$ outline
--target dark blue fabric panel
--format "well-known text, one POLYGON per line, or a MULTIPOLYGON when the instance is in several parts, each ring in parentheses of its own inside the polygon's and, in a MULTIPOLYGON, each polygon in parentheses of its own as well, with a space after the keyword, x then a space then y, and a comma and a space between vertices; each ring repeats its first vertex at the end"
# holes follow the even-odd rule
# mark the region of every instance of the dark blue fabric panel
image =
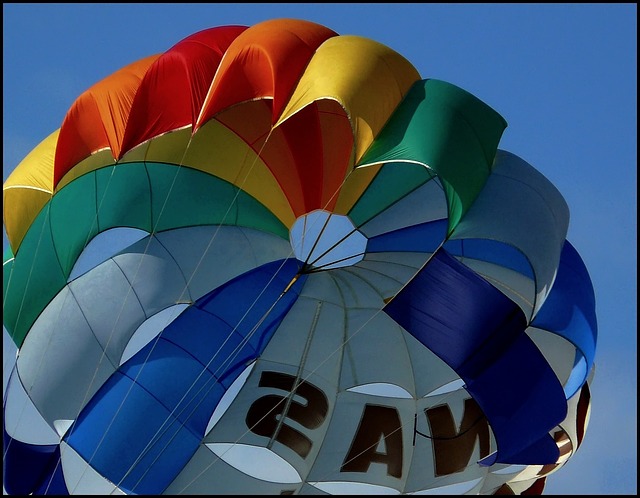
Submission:
POLYGON ((503 267, 511 269, 528 277, 534 279, 533 270, 529 262, 523 253, 513 246, 495 240, 485 239, 460 239, 458 240, 448 240, 443 247, 448 253, 457 256, 466 257, 496 264, 503 267))
POLYGON ((518 306, 483 279, 443 250, 439 250, 416 276, 384 308, 385 312, 456 371, 464 381, 467 389, 483 410, 495 434, 498 447, 496 461, 500 463, 537 464, 555 463, 559 454, 558 449, 548 432, 566 416, 566 401, 559 381, 535 345, 524 332, 527 325, 525 316, 518 306))
POLYGON ((558 448, 553 439, 548 433, 567 416, 567 406, 563 390, 555 374, 539 350, 526 334, 520 334, 507 351, 498 357, 474 379, 461 375, 465 381, 467 390, 473 395, 495 431, 498 444, 498 463, 527 464, 542 464, 555 463, 559 455, 558 448))
POLYGON ((483 369, 506 349, 511 341, 526 329, 526 319, 518 307, 495 288, 443 251, 438 251, 423 270, 385 307, 385 311, 398 321, 412 327, 407 329, 455 370, 463 369, 468 376, 473 376, 475 371, 483 369))
POLYGON ((203 297, 182 313, 155 338, 123 365, 96 394, 83 411, 70 432, 68 441, 83 457, 96 453, 91 464, 103 475, 126 490, 141 494, 159 494, 173 480, 197 449, 211 415, 227 388, 238 376, 250 360, 258 357, 279 324, 296 300, 306 277, 302 275, 286 293, 282 294, 302 266, 296 259, 273 262, 243 274, 203 297))
POLYGON ((36 495, 51 495, 58 496, 70 494, 65 482, 62 464, 61 463, 60 447, 58 446, 55 451, 55 453, 47 469, 46 477, 45 475, 40 486, 33 494, 36 495))
POLYGON ((595 295, 592 283, 585 265, 575 248, 566 240, 562 252, 558 272, 554 284, 542 307, 532 322, 533 326, 553 332, 572 342, 581 352, 581 358, 577 358, 577 363, 583 358, 585 363, 580 375, 566 386, 568 398, 577 392, 585 382, 594 361, 597 338, 597 322, 595 308, 595 295))
POLYGON ((442 243, 446 236, 448 220, 444 219, 420 224, 389 232, 370 238, 367 243, 367 252, 385 252, 389 251, 402 252, 433 252, 442 243))
POLYGON ((36 491, 53 470, 59 459, 59 445, 37 445, 24 442, 10 437, 3 426, 3 483, 8 495, 27 495, 36 491))

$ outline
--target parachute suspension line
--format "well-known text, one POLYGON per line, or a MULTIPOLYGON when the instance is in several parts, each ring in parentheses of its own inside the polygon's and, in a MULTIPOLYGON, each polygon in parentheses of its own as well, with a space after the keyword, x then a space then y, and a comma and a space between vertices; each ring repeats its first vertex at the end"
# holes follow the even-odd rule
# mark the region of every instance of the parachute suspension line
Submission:
MULTIPOLYGON (((326 362, 334 355, 339 352, 343 350, 344 346, 347 344, 350 338, 343 341, 341 345, 340 345, 321 362, 318 365, 318 366, 300 381, 297 376, 295 385, 296 387, 307 380, 326 362)), ((208 465, 203 469, 188 483, 183 487, 181 491, 186 490, 190 484, 194 482, 202 475, 224 455, 228 449, 218 456, 208 465)), ((324 208, 326 208, 333 199, 338 193, 351 174, 353 173, 353 170, 348 173, 348 174, 325 205, 324 208)), ((367 324, 377 316, 382 310, 378 310, 363 324, 350 336, 353 337, 367 326, 367 324)), ((269 410, 261 419, 262 420, 271 414, 279 405, 269 410)), ((249 429, 236 440, 236 443, 242 439, 242 437, 250 432, 249 429)), ((325 228, 329 219, 333 213, 329 212, 329 216, 325 222, 325 228)), ((273 438, 269 442, 269 448, 272 444, 273 438)), ((445 241, 443 241, 438 248, 443 245, 445 241)), ((279 423, 278 430, 280 429, 281 423, 279 423)), ((425 264, 432 258, 433 254, 425 264)), ((314 318, 314 328, 315 324, 316 318, 314 318)), ((395 432, 400 429, 397 429, 392 432, 395 432)), ((354 229, 351 233, 355 233, 354 229)), ((317 313, 319 313, 319 309, 317 309, 317 313)), ((311 270, 306 272, 311 273, 311 270)), ((293 282, 288 285, 291 286, 293 282)), ((306 224, 305 227, 306 230, 306 224)))
MULTIPOLYGON (((305 262, 305 273, 311 273, 324 267, 338 262, 347 260, 365 253, 355 254, 349 256, 318 267, 313 270, 309 269, 315 262, 319 260, 338 246, 347 238, 355 233, 358 229, 356 228, 345 235, 324 251, 317 257, 313 261, 309 262, 309 260, 322 235, 327 227, 331 218, 335 213, 326 210, 329 205, 339 193, 349 178, 355 170, 353 167, 347 174, 340 184, 326 202, 322 208, 323 211, 327 211, 328 215, 323 224, 323 226, 314 243, 305 262)), ((306 233, 307 229, 306 225, 307 221, 305 218, 304 232, 306 233)), ((315 219, 310 226, 311 228, 316 221, 315 219)))
POLYGON ((259 157, 261 157, 263 151, 273 132, 274 128, 271 127, 258 151, 243 178, 239 183, 238 180, 240 173, 247 161, 249 153, 248 147, 246 150, 242 165, 238 170, 233 185, 238 187, 229 205, 220 222, 216 225, 216 229, 210 238, 208 243, 193 270, 186 283, 185 288, 181 296, 182 299, 185 292, 187 292, 190 284, 196 274, 204 259, 211 247, 220 229, 230 212, 233 206, 236 202, 243 187, 249 177, 255 166, 259 157))
MULTIPOLYGON (((297 377, 294 385, 297 386, 306 381, 326 362, 336 354, 343 350, 345 345, 354 337, 367 326, 369 322, 373 320, 383 309, 378 310, 361 325, 349 338, 344 340, 340 345, 321 362, 317 366, 314 370, 310 372, 301 380, 297 377)), ((190 481, 184 485, 179 494, 185 490, 221 458, 230 448, 229 448, 220 455, 216 455, 212 462, 205 467, 190 481)), ((326 208, 332 200, 337 194, 348 178, 353 173, 350 171, 341 184, 336 190, 324 207, 326 208)), ((444 244, 448 238, 448 235, 440 244, 433 253, 422 266, 421 269, 428 263, 433 256, 444 244)), ((280 406, 280 403, 268 411, 260 420, 262 420, 271 414, 274 410, 280 406)), ((235 442, 237 443, 251 430, 247 429, 235 442)), ((366 448, 364 451, 353 457, 355 458, 372 448, 366 448)), ((394 430, 391 434, 403 428, 400 427, 394 430)), ((330 216, 334 213, 329 213, 329 216, 325 222, 325 226, 330 216)), ((268 444, 272 445, 273 437, 268 444)), ((319 313, 319 309, 317 309, 315 314, 319 313)), ((281 423, 279 423, 278 430, 280 429, 281 423)), ((364 224, 363 222, 356 230, 364 224)), ((314 327, 316 319, 314 316, 314 327)), ((386 301, 389 302, 393 297, 386 301)), ((293 282, 288 285, 291 286, 293 282)))
MULTIPOLYGON (((247 310, 234 329, 230 332, 228 336, 197 377, 176 406, 185 399, 198 380, 204 373, 220 352, 236 330, 238 326, 245 318, 269 285, 275 278, 284 265, 286 259, 280 266, 247 310)), ((235 349, 231 357, 226 360, 216 371, 214 375, 228 363, 232 362, 255 333, 282 296, 293 284, 299 275, 297 275, 289 284, 280 296, 265 313, 247 336, 241 342, 235 349)), ((122 483, 145 454, 147 454, 154 441, 165 433, 169 429, 167 424, 171 419, 172 413, 167 418, 131 466, 118 485, 122 483)), ((273 131, 271 127, 259 151, 245 176, 238 186, 236 193, 223 217, 223 221, 228 216, 235 201, 239 195, 242 186, 246 182, 248 177, 265 147, 273 131)), ((188 291, 189 285, 196 273, 198 268, 202 263, 206 254, 210 248, 219 230, 220 224, 217 227, 208 244, 196 266, 188 280, 183 291, 182 296, 188 291)), ((200 397, 200 401, 193 407, 191 415, 204 400, 206 396, 216 385, 216 379, 208 389, 204 396, 200 397)), ((167 448, 169 443, 176 437, 177 431, 166 444, 162 451, 157 455, 156 459, 159 458, 163 451, 167 448)), ((136 484, 137 485, 146 473, 146 471, 136 484)), ((201 392, 206 386, 206 384, 200 388, 201 392)), ((292 250, 290 254, 294 254, 292 250)))
MULTIPOLYGON (((83 249, 87 247, 91 239, 91 234, 94 228, 99 232, 99 222, 98 218, 101 207, 106 197, 109 185, 115 173, 117 162, 111 168, 111 172, 108 179, 104 192, 100 200, 96 199, 96 211, 91 224, 84 241, 83 249)), ((113 335, 113 331, 108 340, 96 365, 91 381, 88 385, 84 395, 83 400, 79 408, 80 411, 84 407, 100 366, 104 358, 106 349, 113 335)), ((63 454, 66 450, 66 447, 60 446, 60 454, 45 490, 45 494, 49 490, 55 473, 60 465, 63 454)), ((64 298, 62 304, 57 313, 56 321, 60 320, 60 314, 69 295, 73 295, 71 287, 67 287, 70 292, 64 298)), ((45 354, 43 353, 34 380, 35 383, 40 373, 40 371, 45 354)), ((44 230, 44 224, 43 223, 36 250, 37 255, 42 239, 44 230)), ((54 334, 50 334, 46 345, 43 352, 47 352, 54 334)), ((24 301, 24 297, 19 310, 18 319, 20 315, 24 301)), ((48 209, 47 216, 49 216, 51 206, 50 201, 47 208, 48 209)), ((27 282, 27 287, 31 276, 32 266, 27 282)), ((21 412, 23 412, 26 406, 26 399, 21 412)), ((69 435, 74 430, 72 426, 69 435)), ((94 177, 94 182, 98 180, 94 177)), ((85 470, 82 475, 86 472, 87 466, 85 470)), ((96 191, 97 193, 97 184, 96 191)))
MULTIPOLYGON (((133 469, 138 462, 139 462, 143 455, 147 453, 153 441, 160 434, 161 430, 163 434, 167 429, 162 429, 167 423, 170 419, 172 414, 168 414, 170 415, 165 420, 162 425, 154 435, 152 439, 146 446, 141 453, 141 454, 131 466, 127 472, 118 485, 120 485, 124 479, 133 469)), ((239 353, 242 347, 251 337, 259 327, 259 326, 264 320, 268 314, 278 302, 280 298, 278 298, 260 320, 259 322, 242 342, 239 344, 234 352, 233 357, 227 360, 227 362, 233 360, 239 353)), ((190 388, 186 391, 181 400, 185 398, 196 383, 199 378, 203 375, 207 368, 215 358, 233 334, 237 328, 234 327, 227 338, 220 347, 218 351, 212 358, 207 365, 198 376, 190 388)), ((239 325, 244 319, 262 294, 273 280, 284 265, 285 261, 284 260, 278 269, 274 274, 271 279, 265 286, 258 297, 256 299, 250 306, 245 314, 241 319, 238 324, 239 325)), ((197 268, 202 262, 206 253, 210 247, 217 233, 218 233, 220 224, 219 224, 217 229, 211 238, 207 247, 203 253, 198 264, 192 273, 188 281, 189 283, 194 276, 196 272, 197 268)), ((236 200, 239 194, 240 189, 238 189, 225 214, 222 219, 225 220, 230 211, 234 201, 236 200)), ((258 157, 266 145, 267 142, 273 131, 273 128, 271 128, 257 156, 258 157)), ((252 164, 250 168, 245 177, 240 185, 240 187, 245 183, 248 176, 251 171, 255 165, 257 160, 256 158, 252 164)), ((117 411, 113 418, 115 419, 128 395, 130 391, 129 390, 126 395, 117 411)), ((193 411, 204 401, 204 397, 202 397, 200 402, 194 406, 193 411)), ((174 439, 177 434, 177 432, 165 446, 165 447, 162 451, 167 448, 168 444, 174 439)), ((208 388, 208 392, 215 387, 215 381, 212 386, 208 388)), ((183 292, 183 296, 186 290, 188 290, 188 282, 183 292)), ((151 349, 149 353, 150 355, 155 346, 155 342, 154 345, 151 349)), ((146 357, 144 365, 148 361, 149 356, 146 357)), ((291 281, 287 289, 294 283, 291 281)), ((96 449, 101 445, 102 439, 101 441, 96 449)), ((186 150, 184 155, 183 153, 183 159, 186 154, 186 150)), ((156 457, 157 458, 160 456, 162 452, 156 457)), ((290 254, 293 254, 293 249, 290 254)), ((145 247, 145 254, 147 249, 145 247)), ((147 244, 147 248, 150 246, 147 244)), ((281 296, 284 295, 284 291, 281 296)), ((204 389, 204 385, 201 389, 204 389)), ((191 142, 190 138, 189 145, 191 142)), ((174 181, 175 183, 175 176, 174 181)))
MULTIPOLYGON (((309 260, 312 254, 315 249, 328 225, 329 221, 331 218, 332 213, 329 213, 329 216, 326 218, 320 231, 314 242, 309 254, 304 263, 305 268, 310 265, 309 260)), ((306 218, 305 220, 305 230, 306 228, 306 218)), ((304 235, 303 237, 300 239, 304 239, 304 235)))
POLYGON ((286 418, 294 396, 301 382, 301 378, 304 367, 306 363, 311 342, 312 342, 323 303, 322 301, 318 301, 314 317, 312 322, 310 328, 298 368, 291 392, 286 397, 286 401, 276 427, 267 445, 268 450, 272 448, 274 441, 277 437, 286 418))
MULTIPOLYGON (((310 269, 305 272, 307 273, 317 273, 323 271, 326 267, 334 265, 337 263, 351 259, 358 256, 364 256, 366 253, 366 251, 363 252, 355 253, 345 257, 338 259, 332 261, 323 265, 315 266, 310 269)), ((340 242, 338 242, 315 260, 316 262, 320 259, 334 248, 340 244, 340 242)), ((349 233, 345 238, 349 236, 349 233)), ((355 232, 354 230, 351 234, 355 232)))
MULTIPOLYGON (((194 394, 194 398, 197 396, 199 400, 189 412, 184 419, 188 419, 203 402, 217 383, 216 375, 227 366, 233 362, 242 349, 260 327, 264 321, 275 307, 279 301, 297 278, 296 276, 292 281, 257 322, 232 353, 214 373, 212 379, 208 381, 194 394)), ((186 406, 178 412, 172 411, 139 455, 118 484, 118 487, 132 471, 139 461, 147 454, 151 447, 160 437, 164 436, 169 429, 168 423, 175 413, 176 418, 185 414, 186 406)), ((212 363, 229 339, 237 329, 237 325, 231 332, 220 347, 184 394, 176 405, 177 406, 185 399, 200 378, 212 363)), ((162 454, 179 433, 179 428, 170 438, 151 463, 153 464, 162 454)), ((262 290, 260 294, 249 307, 238 323, 239 326, 245 318, 269 285, 268 283, 262 290)), ((132 488, 133 491, 150 469, 151 464, 132 488)), ((275 277, 284 264, 284 262, 271 278, 270 283, 275 277)))
MULTIPOLYGON (((15 323, 19 322, 23 309, 27 293, 26 290, 28 288, 32 278, 34 265, 32 264, 28 274, 27 281, 25 285, 25 291, 23 293, 15 323)), ((40 247, 44 234, 44 230, 46 223, 43 223, 41 227, 35 252, 34 253, 34 258, 38 254, 40 247)), ((9 294, 9 289, 12 273, 13 275, 14 265, 12 265, 8 282, 7 287, 4 294, 3 301, 3 308, 4 310, 6 296, 10 295, 9 294)), ((47 211, 45 217, 48 218, 50 211, 50 201, 46 206, 47 211)), ((18 348, 18 355, 20 348, 21 344, 18 348)))
MULTIPOLYGON (((368 325, 382 310, 377 310, 373 315, 366 320, 349 338, 344 340, 339 346, 322 361, 318 364, 316 368, 310 372, 301 380, 299 379, 302 370, 299 370, 299 376, 296 377, 295 387, 308 380, 319 368, 336 354, 343 350, 345 345, 356 335, 368 325)), ((218 461, 219 461, 226 452, 230 450, 230 447, 214 458, 211 463, 206 466, 199 472, 187 483, 184 486, 177 494, 181 494, 184 491, 218 461)), ((325 209, 333 199, 338 193, 351 174, 352 174, 354 170, 350 171, 331 197, 327 202, 324 207, 325 209)), ((277 408, 281 405, 279 403, 269 410, 259 421, 263 420, 273 412, 277 408)), ((423 265, 422 267, 424 267, 442 245, 445 243, 446 239, 441 242, 440 245, 423 265)), ((235 443, 238 443, 244 436, 251 431, 248 429, 236 439, 235 443)), ((316 317, 314 317, 314 329, 317 320, 317 316, 319 313, 319 308, 317 308, 316 313, 316 317)), ((330 212, 326 222, 324 223, 326 224, 333 213, 330 212)), ((366 223, 366 221, 358 226, 356 230, 366 223)), ((402 429, 402 427, 394 430, 392 433, 402 429)), ((285 291, 293 284, 293 280, 289 285, 285 291)), ((310 343, 309 340, 305 346, 305 352, 307 345, 310 343)), ((294 280, 297 279, 299 275, 295 275, 294 280)), ((273 439, 272 437, 269 444, 272 444, 273 439)), ((306 273, 312 273, 312 271, 306 271, 306 273)), ((353 457, 357 458, 361 453, 353 457)), ((279 422, 278 431, 281 425, 279 422)), ((282 265, 278 270, 282 268, 282 265)), ((366 451, 371 448, 367 448, 366 451)), ((285 294, 283 293, 280 297, 285 294)), ((293 254, 293 251, 290 253, 293 254)), ((352 233, 356 231, 354 230, 352 233)), ((306 231, 306 224, 305 229, 306 231)))
MULTIPOLYGON (((39 376, 44 359, 44 353, 49 348, 52 338, 52 334, 50 334, 46 345, 40 358, 35 376, 32 385, 28 387, 23 385, 23 388, 28 397, 30 391, 39 376)), ((25 286, 25 291, 23 293, 15 323, 19 322, 23 309, 27 292, 26 292, 33 275, 34 266, 32 263, 25 286)), ((23 415, 26 409, 28 400, 25 398, 22 403, 19 413, 17 424, 14 430, 17 430, 24 419, 23 415)), ((46 223, 42 223, 34 255, 38 254, 44 235, 44 231, 46 223)), ((13 373, 17 371, 17 362, 20 355, 21 345, 17 347, 15 362, 9 381, 14 377, 13 373)), ((5 294, 5 296, 9 294, 9 290, 14 267, 12 264, 5 294)), ((13 439, 12 437, 3 452, 4 458, 8 453, 13 439)), ((49 218, 51 205, 49 201, 46 206, 45 218, 49 218)), ((18 373, 16 377, 18 382, 22 382, 18 373)), ((52 476, 47 486, 48 489, 54 476, 52 476)), ((59 458, 55 468, 61 463, 59 458)), ((9 384, 7 384, 7 393, 9 390, 9 384)), ((5 303, 3 298, 3 309, 5 303)))
MULTIPOLYGON (((349 237, 360 230, 360 228, 370 221, 374 216, 361 222, 358 226, 353 228, 350 232, 344 235, 341 239, 336 241, 332 246, 328 248, 313 261, 309 264, 311 265, 322 258, 338 246, 349 237)), ((431 175, 430 179, 415 187, 411 192, 416 190, 429 181, 430 181, 436 177, 431 175)), ((366 254, 364 253, 354 254, 348 258, 344 258, 334 262, 335 263, 357 256, 366 254)), ((354 170, 350 171, 340 187, 339 186, 338 191, 342 188, 342 186, 346 181, 349 175, 353 173, 354 170)), ((319 270, 333 263, 329 263, 321 266, 315 267, 315 270, 319 270)), ((440 182, 435 182, 442 190, 444 190, 440 182)), ((387 209, 392 205, 400 201, 398 200, 387 207, 387 209)), ((332 198, 338 193, 336 192, 332 198)), ((404 198, 409 194, 405 194, 404 198)), ((330 216, 334 213, 330 213, 330 216)), ((376 176, 380 173, 378 172, 376 176)))
MULTIPOLYGON (((179 172, 191 142, 191 137, 190 137, 179 164, 168 192, 157 219, 156 225, 152 227, 146 244, 132 279, 129 283, 127 291, 121 302, 121 305, 106 343, 102 348, 102 352, 97 364, 92 378, 86 389, 83 401, 76 416, 76 420, 85 405, 98 371, 106 355, 106 351, 115 333, 117 324, 126 304, 127 300, 133 289, 133 283, 136 279, 142 264, 143 258, 148 252, 152 238, 156 232, 156 227, 165 208, 179 172)), ((92 454, 90 458, 86 461, 86 465, 75 486, 72 492, 76 490, 90 466, 90 463, 97 453, 109 430, 119 413, 130 393, 133 385, 133 383, 128 389, 126 394, 111 420, 106 430, 92 454)), ((112 179, 117 165, 117 163, 112 168, 111 174, 100 203, 97 207, 94 223, 97 223, 97 218, 99 209, 106 196, 108 186, 112 179)), ((149 356, 154 349, 157 341, 157 337, 149 353, 149 356)), ((150 141, 146 146, 145 158, 150 146, 150 141)), ((63 447, 61 446, 61 454, 58 463, 59 464, 62 458, 63 447)), ((69 436, 73 432, 74 426, 69 430, 69 436)), ((140 371, 141 371, 149 357, 148 355, 140 371)), ((87 241, 84 242, 86 247, 87 241)))

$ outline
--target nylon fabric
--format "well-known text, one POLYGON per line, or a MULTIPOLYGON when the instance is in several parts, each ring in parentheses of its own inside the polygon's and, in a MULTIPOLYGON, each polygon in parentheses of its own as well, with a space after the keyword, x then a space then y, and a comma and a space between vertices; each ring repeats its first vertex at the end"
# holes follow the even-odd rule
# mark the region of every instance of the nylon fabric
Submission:
POLYGON ((155 54, 128 65, 99 82, 78 97, 67 113, 61 127, 56 152, 53 178, 55 186, 66 173, 76 164, 100 149, 110 147, 114 159, 119 157, 126 126, 133 101, 142 79, 149 66, 159 57, 155 54))
POLYGON ((524 315, 514 303, 441 249, 418 274, 383 310, 456 371, 465 382, 467 389, 481 407, 493 429, 498 446, 497 453, 485 459, 486 466, 495 463, 531 464, 535 462, 556 463, 558 456, 558 449, 548 432, 567 415, 567 407, 562 388, 545 359, 525 333, 526 323, 524 315))
POLYGON ((449 234, 453 230, 477 197, 491 171, 499 140, 506 126, 504 119, 485 103, 454 85, 439 80, 429 79, 416 82, 364 156, 358 161, 357 168, 371 164, 390 161, 416 161, 436 172, 446 191, 449 209, 449 234))

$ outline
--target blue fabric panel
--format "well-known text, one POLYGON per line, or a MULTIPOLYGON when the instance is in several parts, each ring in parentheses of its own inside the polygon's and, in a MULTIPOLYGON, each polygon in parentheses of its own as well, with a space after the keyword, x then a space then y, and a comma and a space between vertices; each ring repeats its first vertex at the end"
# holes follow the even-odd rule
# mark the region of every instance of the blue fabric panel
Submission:
POLYGON ((366 252, 385 252, 389 251, 404 252, 434 252, 438 246, 442 243, 446 236, 448 221, 444 219, 411 226, 376 236, 368 240, 366 252))
POLYGON ((224 394, 225 389, 217 383, 215 378, 193 355, 161 337, 156 341, 151 341, 141 357, 148 358, 146 363, 142 360, 127 363, 119 370, 156 398, 163 407, 195 434, 201 433, 206 427, 210 414, 224 394))
POLYGON ((301 262, 291 259, 267 264, 246 273, 204 296, 178 316, 162 332, 121 367, 98 392, 82 412, 69 434, 68 443, 86 458, 95 453, 90 463, 104 476, 125 490, 140 494, 159 494, 167 487, 195 452, 203 437, 209 419, 226 390, 242 371, 248 362, 258 357, 276 329, 297 298, 306 276, 301 276, 286 294, 282 293, 302 266, 301 262))
POLYGON ((139 494, 159 494, 167 485, 167 477, 176 475, 176 465, 188 461, 202 440, 179 423, 155 397, 131 379, 119 372, 115 372, 86 406, 68 433, 67 442, 101 474, 127 492, 139 494))
POLYGON ((3 485, 9 495, 28 495, 36 491, 52 472, 59 459, 59 445, 39 445, 22 442, 9 436, 3 424, 3 485))
POLYGON ((217 316, 201 309, 198 303, 190 308, 177 320, 162 333, 162 338, 190 353, 202 366, 207 368, 209 372, 219 378, 225 376, 225 372, 237 364, 244 366, 250 359, 255 357, 256 352, 254 348, 241 347, 244 338, 239 330, 217 316), (191 330, 208 331, 208 333, 184 333, 191 330))
POLYGON ((439 250, 416 276, 384 308, 385 312, 456 371, 466 384, 466 388, 482 409, 493 430, 499 448, 494 458, 498 463, 521 464, 555 464, 560 453, 549 432, 566 417, 567 406, 561 385, 550 367, 535 345, 524 332, 527 325, 525 316, 519 307, 486 281, 443 250, 439 250))
POLYGON ((487 239, 458 239, 454 240, 448 240, 443 247, 450 254, 457 256, 466 257, 496 264, 503 267, 511 269, 532 279, 535 278, 532 267, 523 253, 513 246, 499 241, 487 239))
POLYGON ((595 295, 592 283, 585 265, 575 248, 566 240, 561 255, 557 276, 548 296, 540 310, 532 322, 532 326, 553 332, 565 338, 574 344, 580 352, 577 357, 574 373, 565 387, 565 395, 569 398, 579 391, 588 376, 594 361, 597 338, 597 322, 595 308, 595 295))

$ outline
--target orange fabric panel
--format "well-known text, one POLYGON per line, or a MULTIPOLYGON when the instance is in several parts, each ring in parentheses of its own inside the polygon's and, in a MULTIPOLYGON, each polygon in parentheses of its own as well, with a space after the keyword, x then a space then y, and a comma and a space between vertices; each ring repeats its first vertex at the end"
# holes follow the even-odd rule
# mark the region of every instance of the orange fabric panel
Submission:
POLYGON ((149 67, 159 56, 155 55, 140 60, 124 67, 91 87, 78 98, 67 113, 61 127, 56 153, 54 169, 54 186, 76 164, 96 151, 107 147, 111 148, 114 159, 119 156, 126 125, 135 94, 145 73, 149 67))
POLYGON ((258 98, 270 97, 274 99, 272 123, 274 123, 290 97, 300 76, 319 45, 327 39, 338 35, 333 30, 311 22, 291 19, 276 19, 262 22, 251 27, 238 36, 228 49, 210 88, 197 124, 196 129, 223 109, 238 103, 258 98))
POLYGON ((145 141, 168 131, 195 124, 216 71, 225 52, 233 40, 248 27, 242 26, 222 26, 201 31, 186 38, 175 45, 156 60, 146 73, 135 96, 120 153, 118 159, 127 151, 145 141))

